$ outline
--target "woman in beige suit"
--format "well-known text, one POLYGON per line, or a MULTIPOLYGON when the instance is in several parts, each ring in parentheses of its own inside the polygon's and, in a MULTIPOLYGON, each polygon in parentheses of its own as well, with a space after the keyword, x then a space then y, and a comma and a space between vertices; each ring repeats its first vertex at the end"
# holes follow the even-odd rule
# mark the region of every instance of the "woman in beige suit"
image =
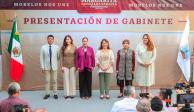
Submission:
POLYGON ((66 35, 64 39, 63 44, 60 51, 60 55, 61 59, 60 57, 61 71, 63 72, 64 84, 64 97, 65 99, 69 98, 73 99, 76 95, 76 84, 75 67, 75 59, 76 47, 74 46, 72 37, 70 35, 66 35))
POLYGON ((113 72, 114 55, 113 51, 110 49, 109 45, 109 41, 106 39, 102 39, 99 49, 96 54, 96 64, 98 68, 99 77, 100 89, 100 99, 105 99, 103 98, 110 99, 109 92, 109 84, 111 76, 111 75, 113 72))
POLYGON ((155 67, 154 63, 156 58, 156 49, 152 41, 150 36, 148 34, 144 34, 143 37, 143 42, 137 45, 136 52, 136 58, 137 62, 135 72, 135 79, 137 83, 140 87, 140 89, 142 93, 147 92, 149 93, 150 91, 150 86, 152 86, 155 82, 155 67))

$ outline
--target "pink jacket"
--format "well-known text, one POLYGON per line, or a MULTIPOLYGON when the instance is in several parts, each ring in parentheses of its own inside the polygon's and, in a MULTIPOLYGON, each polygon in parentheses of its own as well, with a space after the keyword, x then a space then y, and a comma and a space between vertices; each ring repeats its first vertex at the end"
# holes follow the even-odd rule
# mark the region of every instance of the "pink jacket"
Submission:
POLYGON ((95 60, 94 51, 92 47, 88 46, 87 49, 86 60, 84 56, 83 46, 79 47, 76 51, 76 68, 79 68, 81 72, 82 71, 83 71, 86 66, 91 72, 93 70, 91 69, 95 67, 95 60))

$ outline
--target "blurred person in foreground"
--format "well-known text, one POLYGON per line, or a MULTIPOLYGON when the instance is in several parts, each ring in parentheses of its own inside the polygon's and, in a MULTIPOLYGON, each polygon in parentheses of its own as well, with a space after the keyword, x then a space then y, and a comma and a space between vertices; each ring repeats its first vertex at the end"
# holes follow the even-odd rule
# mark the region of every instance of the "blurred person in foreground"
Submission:
POLYGON ((125 96, 127 97, 122 100, 115 102, 112 108, 111 112, 137 112, 136 107, 136 106, 138 102, 138 100, 136 98, 136 94, 135 87, 131 86, 128 86, 126 90, 125 91, 125 96))
POLYGON ((143 98, 139 100, 136 106, 137 112, 150 112, 151 111, 151 107, 150 100, 146 98, 143 98))
POLYGON ((152 112, 166 112, 164 111, 163 110, 163 105, 162 100, 158 97, 156 96, 152 98, 151 101, 151 106, 152 112))
POLYGON ((177 112, 178 111, 176 107, 170 107, 170 106, 166 104, 166 101, 170 102, 169 101, 169 99, 167 99, 167 95, 170 93, 168 91, 164 89, 160 89, 159 93, 159 97, 162 101, 163 105, 163 111, 168 112, 177 112))
POLYGON ((31 109, 28 103, 25 101, 19 98, 20 94, 20 89, 21 91, 20 84, 16 82, 13 82, 9 84, 7 92, 8 92, 9 96, 9 97, 5 99, 0 102, 0 112, 18 112, 17 109, 22 109, 23 111, 24 112, 31 112, 31 109))

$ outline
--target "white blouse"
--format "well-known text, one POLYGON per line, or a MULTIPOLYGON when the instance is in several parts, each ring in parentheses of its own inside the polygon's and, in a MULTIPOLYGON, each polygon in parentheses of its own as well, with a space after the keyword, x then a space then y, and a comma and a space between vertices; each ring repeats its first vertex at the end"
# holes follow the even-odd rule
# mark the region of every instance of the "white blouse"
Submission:
MULTIPOLYGON (((114 54, 112 50, 108 50, 108 52, 103 52, 102 50, 98 50, 96 54, 96 64, 102 67, 103 68, 105 68, 111 65, 113 65, 114 61, 114 54)), ((107 73, 113 73, 113 66, 111 66, 108 70, 104 71, 100 68, 98 70, 99 74, 100 72, 107 73)))

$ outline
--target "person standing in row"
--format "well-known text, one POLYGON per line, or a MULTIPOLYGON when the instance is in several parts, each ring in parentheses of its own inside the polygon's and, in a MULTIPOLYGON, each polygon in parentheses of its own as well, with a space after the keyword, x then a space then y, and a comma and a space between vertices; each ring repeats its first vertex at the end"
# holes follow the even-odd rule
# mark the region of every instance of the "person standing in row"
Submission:
POLYGON ((146 93, 150 93, 150 86, 152 86, 155 82, 155 67, 154 63, 156 58, 156 49, 151 39, 150 35, 146 34, 144 34, 143 37, 143 42, 137 45, 136 52, 136 58, 137 62, 136 67, 135 79, 137 83, 140 87, 141 93, 148 92, 146 93))
POLYGON ((100 99, 105 99, 103 98, 110 99, 109 92, 109 84, 111 76, 111 75, 113 72, 114 55, 112 50, 110 49, 109 42, 107 39, 102 39, 99 49, 96 54, 96 64, 99 69, 98 71, 99 75, 100 91, 100 99))
POLYGON ((117 79, 117 84, 120 88, 120 95, 119 93, 118 98, 120 98, 124 96, 124 91, 123 91, 125 86, 132 86, 133 74, 134 74, 135 66, 135 51, 129 47, 130 41, 128 39, 124 39, 122 43, 123 47, 122 49, 118 50, 117 55, 116 65, 117 79))
POLYGON ((86 37, 85 36, 82 40, 82 46, 77 49, 76 52, 76 67, 79 72, 79 81, 80 97, 83 99, 89 99, 92 95, 92 90, 91 92, 92 86, 92 73, 93 69, 95 66, 95 60, 94 51, 92 47, 88 46, 88 38, 86 37))
POLYGON ((63 44, 60 51, 60 57, 61 71, 63 72, 64 86, 64 97, 65 99, 69 98, 73 99, 76 95, 76 81, 75 70, 76 72, 75 65, 75 61, 76 47, 74 46, 72 37, 70 35, 66 35, 64 39, 63 44))
POLYGON ((50 96, 50 86, 51 78, 53 81, 53 86, 54 98, 57 99, 58 99, 57 90, 57 73, 59 57, 60 57, 59 48, 58 46, 54 44, 54 37, 53 35, 49 35, 48 34, 47 39, 48 44, 42 46, 40 52, 40 60, 42 72, 44 73, 45 77, 45 82, 46 80, 45 87, 46 94, 43 99, 48 99, 50 96))

